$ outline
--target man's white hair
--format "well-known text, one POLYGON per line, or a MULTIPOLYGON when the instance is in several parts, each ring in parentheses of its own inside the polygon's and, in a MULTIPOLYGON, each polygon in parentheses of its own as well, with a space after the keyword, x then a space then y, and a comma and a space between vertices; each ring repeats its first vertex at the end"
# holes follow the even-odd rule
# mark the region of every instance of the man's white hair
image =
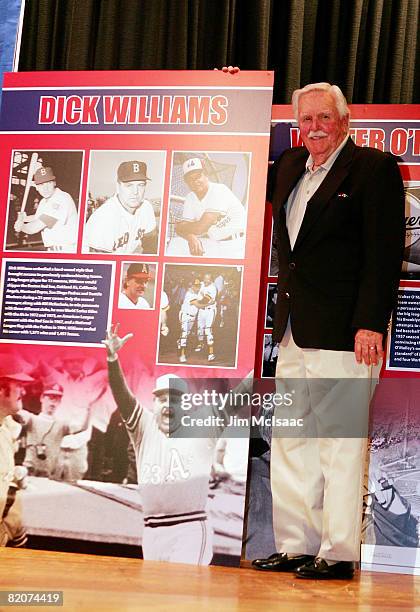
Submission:
POLYGON ((340 88, 336 85, 332 85, 326 82, 307 84, 305 87, 295 90, 292 95, 292 104, 295 118, 298 120, 298 104, 300 96, 311 91, 325 91, 333 95, 336 103, 336 107, 340 117, 343 117, 350 114, 346 99, 340 88))

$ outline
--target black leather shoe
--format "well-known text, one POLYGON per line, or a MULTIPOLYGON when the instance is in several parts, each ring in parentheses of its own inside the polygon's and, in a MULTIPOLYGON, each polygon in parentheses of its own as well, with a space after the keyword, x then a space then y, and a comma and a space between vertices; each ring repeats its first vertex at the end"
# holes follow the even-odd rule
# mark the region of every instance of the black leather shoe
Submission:
POLYGON ((290 572, 295 570, 307 562, 311 562, 314 558, 313 556, 305 555, 300 555, 297 557, 288 557, 287 553, 273 553, 269 558, 255 559, 252 563, 252 567, 255 569, 267 571, 290 572))
POLYGON ((301 578, 318 579, 351 579, 354 575, 354 566, 352 562, 347 562, 343 561, 330 565, 322 558, 316 558, 299 567, 298 567, 295 573, 296 576, 301 578))

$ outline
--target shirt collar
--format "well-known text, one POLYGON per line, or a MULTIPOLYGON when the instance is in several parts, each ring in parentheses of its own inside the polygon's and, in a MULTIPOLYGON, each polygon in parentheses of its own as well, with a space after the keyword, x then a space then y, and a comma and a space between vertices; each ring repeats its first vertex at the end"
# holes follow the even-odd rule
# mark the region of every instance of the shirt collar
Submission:
MULTIPOLYGON (((348 134, 337 148, 333 151, 326 161, 317 168, 317 170, 321 168, 327 171, 329 171, 337 158, 339 154, 346 144, 350 136, 348 134)), ((306 166, 306 171, 312 172, 313 159, 311 153, 307 159, 306 166)))

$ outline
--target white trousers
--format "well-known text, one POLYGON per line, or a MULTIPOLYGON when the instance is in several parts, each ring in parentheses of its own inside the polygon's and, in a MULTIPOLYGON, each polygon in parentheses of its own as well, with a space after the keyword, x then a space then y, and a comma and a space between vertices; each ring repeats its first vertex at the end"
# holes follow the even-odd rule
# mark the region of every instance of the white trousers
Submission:
POLYGON ((213 530, 209 520, 200 520, 192 522, 176 524, 172 526, 144 527, 142 545, 144 560, 152 560, 185 563, 197 565, 209 565, 213 556, 213 530))
MULTIPOLYGON (((293 438, 281 437, 281 433, 273 429, 271 452, 271 480, 273 503, 273 525, 277 551, 318 556, 331 560, 354 561, 360 559, 360 544, 362 513, 362 496, 367 444, 367 439, 360 436, 352 438, 323 437, 293 438)), ((367 424, 369 403, 375 380, 371 375, 378 376, 379 368, 357 363, 353 352, 307 349, 301 349, 294 342, 289 325, 280 345, 276 371, 276 385, 284 392, 284 384, 293 387, 293 379, 332 379, 337 380, 363 378, 360 386, 350 380, 346 383, 353 402, 362 402, 367 424)), ((300 415, 310 413, 314 403, 313 391, 318 385, 309 383, 309 391, 305 389, 305 383, 296 383, 301 397, 294 400, 300 415)), ((328 398, 323 410, 328 423, 328 412, 332 413, 334 398, 328 405, 328 398)), ((337 394, 331 393, 337 401, 337 394)))

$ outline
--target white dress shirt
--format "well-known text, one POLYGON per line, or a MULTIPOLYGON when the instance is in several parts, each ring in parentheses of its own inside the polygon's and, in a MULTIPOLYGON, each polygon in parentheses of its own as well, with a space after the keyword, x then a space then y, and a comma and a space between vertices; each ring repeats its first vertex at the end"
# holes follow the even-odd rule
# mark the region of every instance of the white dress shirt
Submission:
POLYGON ((342 149, 348 141, 349 135, 343 141, 328 158, 325 162, 313 170, 313 159, 310 154, 307 160, 305 172, 304 173, 289 196, 287 203, 286 214, 286 223, 289 235, 291 248, 293 249, 302 223, 308 202, 320 186, 327 175, 342 149))

